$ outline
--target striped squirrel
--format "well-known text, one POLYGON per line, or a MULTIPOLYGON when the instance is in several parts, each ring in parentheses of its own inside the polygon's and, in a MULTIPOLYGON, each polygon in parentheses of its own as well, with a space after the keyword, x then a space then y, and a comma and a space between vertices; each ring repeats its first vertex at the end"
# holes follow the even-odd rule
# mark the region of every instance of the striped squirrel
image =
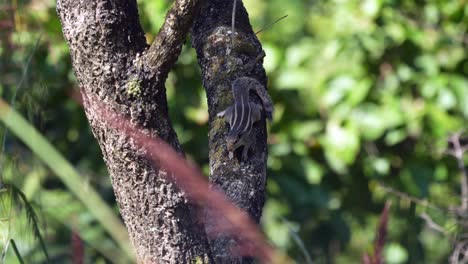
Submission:
POLYGON ((231 126, 227 136, 227 148, 229 152, 229 158, 232 159, 234 155, 233 152, 239 147, 244 146, 241 160, 247 160, 248 151, 254 142, 251 133, 254 122, 260 121, 262 108, 264 110, 267 118, 271 121, 273 113, 273 105, 271 99, 266 90, 257 80, 249 77, 241 77, 234 80, 232 84, 232 91, 234 99, 234 103, 223 111, 217 114, 218 117, 224 118, 226 122, 231 126), (262 106, 250 101, 250 91, 254 91, 260 98, 262 102, 262 106))

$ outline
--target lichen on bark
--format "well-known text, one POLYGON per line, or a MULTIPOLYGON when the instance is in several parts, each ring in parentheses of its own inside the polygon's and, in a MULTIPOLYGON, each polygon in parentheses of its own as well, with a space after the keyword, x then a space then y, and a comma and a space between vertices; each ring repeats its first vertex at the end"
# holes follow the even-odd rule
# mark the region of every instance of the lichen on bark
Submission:
MULTIPOLYGON (((266 144, 266 127, 264 118, 255 124, 253 134, 255 138, 255 143, 247 161, 240 162, 238 153, 235 159, 229 159, 226 147, 226 136, 229 126, 217 117, 217 113, 223 110, 232 103, 231 84, 236 78, 247 76, 255 78, 266 88, 266 75, 262 66, 263 52, 261 45, 251 27, 246 10, 240 2, 238 6, 236 20, 235 33, 231 33, 231 25, 232 5, 234 1, 212 0, 206 2, 202 7, 201 13, 205 15, 196 17, 192 31, 192 44, 197 52, 198 61, 202 69, 203 83, 207 94, 209 111, 209 131, 210 181, 214 187, 222 190, 231 201, 240 208, 245 210, 255 222, 259 222, 265 198, 267 145, 266 144)), ((217 263, 249 263, 253 260, 249 258, 241 258, 232 253, 232 249, 240 244, 239 237, 219 235, 209 239, 213 256, 217 263)), ((215 227, 219 219, 212 219, 216 215, 208 210, 205 223, 208 235, 212 233, 211 229, 215 227)), ((255 96, 251 96, 255 102, 260 103, 260 99, 255 96)))
MULTIPOLYGON (((168 116, 166 93, 164 84, 171 67, 175 63, 193 19, 198 13, 201 0, 176 0, 154 42, 148 47, 139 21, 136 0, 98 0, 94 1, 76 0, 57 0, 57 9, 62 25, 63 32, 69 46, 75 72, 83 98, 84 108, 92 130, 101 148, 110 176, 121 214, 129 233, 140 263, 238 263, 242 260, 231 251, 238 243, 240 238, 221 235, 210 237, 210 248, 204 225, 210 230, 212 218, 220 216, 207 211, 203 222, 201 209, 189 200, 176 184, 167 169, 156 166, 147 157, 144 149, 138 146, 129 136, 107 126, 106 121, 94 109, 101 104, 124 116, 140 128, 144 134, 161 138, 183 155, 182 150, 168 116)), ((228 198, 258 222, 264 202, 266 178, 266 129, 264 119, 254 125, 255 144, 247 162, 239 163, 238 159, 228 159, 224 141, 228 126, 223 121, 216 119, 216 114, 231 102, 230 85, 236 77, 251 76, 266 86, 266 76, 261 64, 263 50, 251 28, 245 8, 239 3, 235 34, 228 34, 233 1, 211 0, 205 2, 193 28, 193 45, 196 49, 209 103, 211 184, 224 192, 228 198), (233 45, 229 45, 233 36, 233 45)), ((252 261, 244 257, 244 263, 252 261)), ((256 102, 260 102, 259 98, 253 97, 256 102)))
POLYGON ((182 151, 168 116, 165 87, 164 82, 171 67, 176 60, 194 15, 198 11, 199 0, 178 0, 169 12, 168 17, 158 36, 157 40, 149 49, 139 22, 136 0, 99 0, 93 1, 57 0, 57 9, 62 25, 63 32, 69 46, 74 68, 83 98, 84 108, 94 134, 101 148, 110 176, 122 217, 129 232, 139 263, 188 263, 196 257, 209 261, 209 250, 198 207, 189 202, 182 191, 173 183, 165 168, 156 167, 147 158, 143 150, 134 144, 128 136, 106 126, 105 121, 93 110, 97 103, 105 105, 114 111, 128 118, 133 123, 142 128, 143 133, 160 137, 180 152, 182 151))

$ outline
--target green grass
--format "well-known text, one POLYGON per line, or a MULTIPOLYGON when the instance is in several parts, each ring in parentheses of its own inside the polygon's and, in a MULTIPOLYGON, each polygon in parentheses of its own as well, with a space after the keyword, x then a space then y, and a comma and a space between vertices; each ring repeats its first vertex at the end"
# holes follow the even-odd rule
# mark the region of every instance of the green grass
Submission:
POLYGON ((94 189, 87 185, 77 171, 56 149, 41 133, 16 111, 9 106, 4 100, 0 99, 0 119, 11 132, 28 146, 35 155, 45 163, 66 186, 89 210, 90 212, 110 235, 124 252, 128 260, 134 260, 133 250, 128 238, 127 231, 122 223, 115 213, 101 198, 94 189))

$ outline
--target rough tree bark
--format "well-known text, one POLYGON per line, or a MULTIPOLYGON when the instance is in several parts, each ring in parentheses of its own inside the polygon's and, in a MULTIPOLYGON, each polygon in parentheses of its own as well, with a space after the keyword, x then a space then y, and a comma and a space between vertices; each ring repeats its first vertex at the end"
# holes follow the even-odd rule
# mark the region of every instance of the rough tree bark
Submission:
MULTIPOLYGON (((264 54, 261 45, 251 27, 247 13, 240 0, 237 5, 235 25, 235 35, 231 31, 231 20, 234 1, 216 0, 211 0, 202 5, 201 16, 196 16, 192 30, 192 43, 197 52, 198 61, 202 69, 203 82, 208 98, 210 133, 209 131, 210 182, 215 186, 223 191, 232 202, 245 211, 258 223, 260 219, 265 199, 266 171, 266 165, 267 151, 265 117, 254 125, 255 143, 247 161, 240 162, 239 152, 235 159, 229 159, 226 147, 226 135, 229 127, 224 120, 217 117, 217 113, 225 109, 234 102, 230 84, 237 78, 247 76, 257 79, 265 88, 267 80, 262 64, 264 54)), ((241 260, 232 256, 231 251, 238 244, 236 238, 219 235, 209 240, 213 256, 218 263, 236 263, 241 260)), ((214 225, 211 212, 207 212, 206 228, 209 234, 214 233, 209 230, 214 225)), ((249 258, 244 258, 243 263, 251 262, 249 258)), ((256 98, 256 103, 261 103, 260 98, 256 98)))
MULTIPOLYGON (((83 103, 88 120, 101 148, 110 176, 121 214, 129 233, 139 263, 214 263, 212 256, 218 257, 216 263, 239 263, 240 259, 229 257, 231 246, 237 244, 233 237, 215 237, 209 244, 199 207, 189 201, 184 193, 169 178, 168 173, 164 168, 154 167, 145 155, 145 151, 140 148, 126 135, 108 127, 105 120, 94 111, 97 103, 95 99, 128 118, 148 135, 157 136, 169 143, 182 155, 182 151, 168 116, 165 83, 169 71, 179 55, 183 41, 199 9, 201 0, 177 0, 167 15, 165 22, 155 41, 148 47, 140 24, 135 0, 57 0, 57 9, 62 25, 62 29, 69 46, 75 72, 83 98, 83 103)), ((255 60, 260 53, 261 47, 250 27, 245 9, 239 4, 236 27, 238 34, 228 56, 223 58, 227 43, 227 29, 231 16, 232 1, 212 0, 203 6, 203 13, 193 28, 194 42, 202 69, 209 103, 210 123, 210 157, 212 182, 226 192, 229 198, 246 211, 258 222, 264 202, 266 151, 266 133, 264 120, 255 125, 256 144, 247 164, 238 164, 237 159, 229 160, 224 145, 227 126, 215 118, 215 114, 231 103, 230 84, 235 77, 251 75, 265 85, 266 77, 260 63, 255 60), (256 67, 244 67, 247 62, 256 67)), ((210 221, 206 221, 210 232, 210 221)))
MULTIPOLYGON (((104 103, 115 111, 126 116, 134 123, 143 128, 145 133, 158 136, 166 141, 179 151, 181 149, 168 117, 165 87, 164 83, 171 67, 176 60, 195 12, 198 8, 198 1, 177 1, 167 16, 166 22, 152 46, 148 48, 139 20, 136 1, 120 0, 100 0, 94 1, 58 0, 57 9, 62 25, 64 35, 69 45, 74 68, 82 94, 86 94, 85 99, 90 95, 104 103)), ((171 182, 165 179, 167 172, 161 168, 155 168, 145 157, 145 153, 138 149, 127 136, 107 128, 104 122, 92 109, 93 100, 84 100, 84 107, 93 132, 99 143, 108 169, 121 214, 129 232, 139 263, 188 263, 196 259, 209 259, 206 234, 197 214, 197 208, 189 203, 182 192, 171 182)))

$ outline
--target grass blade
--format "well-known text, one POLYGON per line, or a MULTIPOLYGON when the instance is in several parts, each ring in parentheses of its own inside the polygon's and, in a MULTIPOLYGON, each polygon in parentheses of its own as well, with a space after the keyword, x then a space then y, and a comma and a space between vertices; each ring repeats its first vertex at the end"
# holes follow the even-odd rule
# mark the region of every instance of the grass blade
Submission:
POLYGON ((12 240, 8 239, 5 245, 1 255, 1 263, 6 263, 6 255, 11 241, 12 240))
POLYGON ((102 199, 93 188, 84 184, 82 178, 76 170, 50 143, 43 135, 17 112, 13 109, 2 99, 0 99, 0 119, 8 128, 14 134, 20 139, 54 172, 73 194, 77 196, 85 205, 91 213, 100 223, 130 258, 134 259, 132 248, 129 241, 126 229, 114 212, 102 199))
MULTIPOLYGON (((24 205, 28 221, 31 225, 33 230, 34 237, 38 240, 42 250, 48 262, 50 261, 49 255, 39 228, 39 221, 37 215, 34 210, 31 204, 27 199, 23 192, 20 190, 15 186, 11 184, 5 184, 5 188, 10 188, 12 192, 12 196, 16 200, 21 200, 21 201, 24 205)), ((13 242, 12 245, 13 247, 13 242)))
POLYGON ((15 242, 13 239, 10 239, 11 244, 14 252, 20 264, 24 264, 25 263, 23 259, 20 254, 15 242))
POLYGON ((43 203, 48 205, 43 211, 49 219, 59 222, 71 232, 79 230, 80 237, 83 241, 86 247, 92 248, 108 259, 112 263, 127 263, 131 261, 124 262, 125 258, 125 254, 108 236, 102 225, 93 225, 94 219, 83 219, 78 216, 85 214, 88 210, 80 201, 75 198, 73 194, 66 190, 43 190, 41 194, 41 200, 43 203), (63 205, 64 203, 68 206, 59 210, 55 209, 63 205))
MULTIPOLYGON (((30 64, 31 64, 32 58, 35 53, 40 42, 41 36, 39 36, 33 48, 28 57, 24 66, 22 67, 23 69, 22 75, 20 80, 16 88, 13 93, 13 95, 10 102, 11 107, 14 108, 14 106, 18 92, 22 87, 25 79, 26 79, 30 64)), ((5 148, 7 136, 8 136, 8 129, 5 127, 3 135, 2 143, 0 151, 0 171, 2 170, 3 164, 3 156, 5 148)), ((0 188, 2 184, 2 175, 0 175, 0 188)))

